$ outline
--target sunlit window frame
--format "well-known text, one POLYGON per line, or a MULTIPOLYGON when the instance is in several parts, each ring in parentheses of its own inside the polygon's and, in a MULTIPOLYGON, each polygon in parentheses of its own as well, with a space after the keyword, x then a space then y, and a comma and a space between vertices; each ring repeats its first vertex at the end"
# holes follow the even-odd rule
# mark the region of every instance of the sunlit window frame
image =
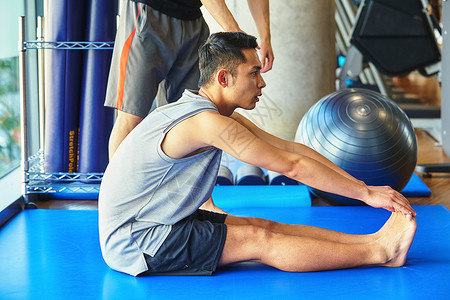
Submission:
MULTIPOLYGON (((2 226, 18 213, 25 208, 25 201, 22 194, 23 171, 21 165, 0 179, 0 190, 2 194, 0 205, 0 231, 2 226)), ((37 96, 37 55, 34 51, 27 55, 27 69, 26 76, 27 86, 26 86, 28 97, 27 120, 30 125, 27 134, 29 142, 28 149, 32 152, 39 150, 39 110, 37 96)), ((23 0, 25 4, 26 26, 26 33, 27 39, 36 39, 36 29, 37 21, 36 2, 40 2, 33 0, 23 0)), ((11 26, 18 26, 19 19, 16 24, 11 24, 11 26)))

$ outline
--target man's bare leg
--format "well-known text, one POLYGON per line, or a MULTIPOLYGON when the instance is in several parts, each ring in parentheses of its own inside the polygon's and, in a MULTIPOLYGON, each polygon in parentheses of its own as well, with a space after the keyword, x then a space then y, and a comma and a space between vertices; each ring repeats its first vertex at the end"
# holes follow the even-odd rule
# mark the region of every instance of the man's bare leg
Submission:
MULTIPOLYGON (((416 223, 414 218, 397 213, 393 213, 391 217, 375 235, 377 238, 367 242, 363 242, 364 236, 358 235, 354 237, 356 243, 348 243, 336 241, 330 241, 339 238, 330 236, 336 235, 334 231, 320 232, 321 238, 314 238, 310 232, 307 233, 308 237, 298 236, 276 233, 261 227, 249 225, 227 225, 227 238, 221 259, 220 265, 243 261, 257 261, 286 271, 299 272, 326 270, 348 268, 367 265, 380 265, 395 267, 403 265, 405 261, 416 231, 416 223), (362 242, 356 242, 360 236, 362 242)), ((346 234, 343 241, 347 241, 346 234)))
POLYGON ((312 226, 304 225, 294 225, 275 222, 264 219, 258 218, 237 217, 229 215, 226 223, 232 225, 251 225, 265 229, 271 232, 294 236, 318 239, 326 241, 350 244, 372 242, 370 241, 376 240, 376 233, 372 234, 360 235, 349 234, 312 226))
MULTIPOLYGON (((303 225, 296 225, 280 223, 260 218, 250 217, 239 217, 228 215, 226 223, 232 225, 250 225, 263 228, 272 232, 289 235, 319 239, 327 241, 352 244, 359 243, 367 243, 379 239, 380 231, 374 233, 361 235, 349 234, 313 226, 303 225)), ((390 224, 393 220, 392 215, 386 223, 386 225, 390 224)))
POLYGON ((117 116, 110 136, 109 143, 109 159, 111 159, 116 150, 125 137, 130 133, 132 129, 136 127, 142 120, 140 117, 127 113, 121 111, 117 111, 117 116))

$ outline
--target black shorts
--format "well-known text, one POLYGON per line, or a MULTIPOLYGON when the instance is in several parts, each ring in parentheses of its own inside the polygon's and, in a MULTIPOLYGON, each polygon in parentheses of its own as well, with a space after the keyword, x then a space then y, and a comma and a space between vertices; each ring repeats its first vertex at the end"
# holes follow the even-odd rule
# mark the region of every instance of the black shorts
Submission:
POLYGON ((197 210, 195 213, 173 225, 170 233, 154 257, 145 254, 148 269, 149 270, 141 275, 212 275, 216 269, 222 253, 226 238, 227 229, 225 223, 226 215, 202 210, 197 210))

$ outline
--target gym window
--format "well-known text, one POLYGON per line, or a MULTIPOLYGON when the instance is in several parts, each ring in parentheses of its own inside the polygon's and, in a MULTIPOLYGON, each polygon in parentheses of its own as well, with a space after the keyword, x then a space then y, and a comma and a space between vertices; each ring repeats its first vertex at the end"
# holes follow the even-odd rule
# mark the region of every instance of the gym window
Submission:
MULTIPOLYGON (((22 174, 20 166, 21 153, 20 142, 20 120, 19 75, 19 56, 18 47, 19 31, 18 24, 19 16, 25 15, 27 19, 25 31, 28 39, 36 39, 36 15, 42 15, 43 7, 43 0, 21 0, 17 1, 1 1, 0 18, 0 39, 2 43, 0 50, 0 189, 1 193, 0 202, 0 225, 13 214, 12 209, 21 197, 21 190, 22 174)), ((39 146, 38 117, 39 113, 37 104, 37 57, 35 53, 27 56, 27 93, 30 99, 27 118, 30 128, 28 134, 30 140, 29 145, 30 151, 37 151, 39 146)))

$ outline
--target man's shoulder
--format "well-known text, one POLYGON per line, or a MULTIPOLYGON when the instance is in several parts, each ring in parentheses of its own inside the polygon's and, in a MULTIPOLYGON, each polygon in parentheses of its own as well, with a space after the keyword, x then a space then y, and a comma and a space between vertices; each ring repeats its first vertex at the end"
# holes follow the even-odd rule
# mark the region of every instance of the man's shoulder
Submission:
POLYGON ((192 91, 186 90, 178 101, 158 108, 158 111, 162 111, 162 112, 170 110, 181 110, 188 113, 191 111, 195 111, 208 110, 218 111, 216 106, 212 102, 205 98, 197 94, 192 91))

